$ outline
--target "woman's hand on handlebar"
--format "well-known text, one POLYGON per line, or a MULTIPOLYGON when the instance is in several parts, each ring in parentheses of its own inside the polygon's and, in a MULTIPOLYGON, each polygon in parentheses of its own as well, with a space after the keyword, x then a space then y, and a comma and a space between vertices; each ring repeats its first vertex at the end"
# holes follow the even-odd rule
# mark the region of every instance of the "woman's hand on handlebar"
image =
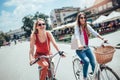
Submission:
POLYGON ((64 53, 64 51, 58 51, 59 55, 62 57, 66 57, 64 53))
POLYGON ((108 43, 108 40, 104 38, 102 38, 103 42, 104 43, 108 43))
POLYGON ((104 43, 108 43, 108 40, 104 39, 104 41, 103 39, 104 43))
POLYGON ((30 65, 34 63, 35 59, 36 58, 32 58, 30 61, 29 65, 30 63, 30 65))
POLYGON ((82 45, 77 48, 81 50, 82 50, 86 47, 82 45))

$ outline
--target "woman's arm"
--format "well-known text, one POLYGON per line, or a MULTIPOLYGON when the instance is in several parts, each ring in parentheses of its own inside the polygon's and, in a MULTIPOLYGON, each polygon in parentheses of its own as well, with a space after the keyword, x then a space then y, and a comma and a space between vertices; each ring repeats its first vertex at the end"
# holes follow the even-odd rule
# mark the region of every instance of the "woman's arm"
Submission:
POLYGON ((48 35, 53 45, 57 51, 60 51, 54 38, 51 32, 48 31, 48 35))
POLYGON ((98 33, 89 25, 87 25, 88 30, 96 37, 100 38, 101 40, 108 41, 106 40, 98 33))
POLYGON ((90 34, 91 32, 93 36, 94 35, 96 37, 100 34, 98 33, 88 24, 87 23, 87 27, 90 32, 90 34))
POLYGON ((31 62, 34 58, 34 49, 35 39, 35 35, 33 34, 31 34, 30 39, 30 45, 29 56, 30 64, 31 62))
POLYGON ((96 36, 102 40, 104 40, 104 38, 100 35, 96 36))

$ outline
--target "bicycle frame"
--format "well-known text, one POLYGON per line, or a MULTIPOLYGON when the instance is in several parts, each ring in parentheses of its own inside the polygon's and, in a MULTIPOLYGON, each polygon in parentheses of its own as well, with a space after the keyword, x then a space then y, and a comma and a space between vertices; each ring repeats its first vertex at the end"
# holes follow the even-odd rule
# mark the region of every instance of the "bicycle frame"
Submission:
MULTIPOLYGON (((37 58, 36 58, 34 62, 30 64, 31 66, 41 59, 44 58, 44 59, 48 59, 49 66, 48 69, 48 73, 51 72, 50 73, 50 79, 49 78, 48 74, 47 73, 47 80, 52 80, 54 80, 55 77, 54 68, 53 69, 54 65, 52 61, 53 58, 58 54, 63 54, 63 52, 59 53, 59 52, 53 55, 45 56, 46 55, 40 56, 37 58)), ((38 70, 39 68, 39 72, 41 71, 41 67, 39 65, 38 70)), ((57 70, 58 65, 57 63, 56 70, 57 70)), ((60 59, 60 57, 58 62, 59 64, 60 59)), ((40 77, 40 73, 39 74, 39 79, 40 77)))
MULTIPOLYGON (((55 76, 53 68, 54 70, 53 66, 54 68, 54 63, 52 62, 52 58, 50 57, 48 58, 46 59, 48 59, 49 67, 48 68, 48 72, 46 79, 47 78, 46 80, 49 80, 49 78, 52 80, 53 80, 53 79, 55 76), (50 76, 48 76, 49 75, 50 73, 50 76)), ((42 67, 40 66, 38 66, 39 74, 39 80, 40 78, 40 74, 42 67)), ((45 57, 44 56, 44 58, 45 58, 45 57)))

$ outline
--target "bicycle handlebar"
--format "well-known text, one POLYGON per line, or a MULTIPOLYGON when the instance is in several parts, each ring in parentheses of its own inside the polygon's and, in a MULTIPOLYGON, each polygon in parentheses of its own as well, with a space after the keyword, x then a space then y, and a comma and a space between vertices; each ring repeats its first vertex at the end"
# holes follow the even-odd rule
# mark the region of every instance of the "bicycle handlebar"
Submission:
POLYGON ((31 66, 40 60, 40 58, 36 58, 35 61, 34 60, 31 64, 30 62, 30 66, 31 66))
MULTIPOLYGON (((102 42, 100 46, 91 46, 93 45, 84 46, 84 49, 88 48, 86 47, 91 47, 95 49, 98 47, 103 46, 104 48, 104 44, 111 44, 107 41, 103 41, 105 42, 102 42)), ((110 45, 116 49, 120 49, 120 44, 115 46, 110 45)))
POLYGON ((90 45, 84 46, 84 49, 83 50, 87 49, 89 47, 93 47, 91 48, 97 49, 97 47, 103 46, 104 48, 104 44, 110 44, 106 41, 103 41, 100 46, 96 46, 90 45))
POLYGON ((58 53, 60 56, 64 56, 64 51, 60 51, 56 53, 57 54, 46 56, 44 55, 40 56, 37 58, 31 63, 30 62, 30 66, 31 66, 37 62, 41 59, 43 58, 47 59, 51 59, 57 55, 58 53))

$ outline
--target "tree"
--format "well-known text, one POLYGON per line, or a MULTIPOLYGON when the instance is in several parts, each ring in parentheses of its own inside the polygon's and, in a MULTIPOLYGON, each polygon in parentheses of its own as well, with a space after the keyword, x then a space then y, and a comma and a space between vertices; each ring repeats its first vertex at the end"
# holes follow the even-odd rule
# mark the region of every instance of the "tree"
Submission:
POLYGON ((10 39, 10 35, 6 34, 4 34, 4 38, 6 42, 9 42, 11 38, 10 39))
POLYGON ((25 16, 22 20, 23 23, 22 30, 23 28, 26 33, 25 35, 26 37, 30 36, 33 25, 33 16, 31 15, 27 15, 29 16, 25 16))
POLYGON ((0 48, 3 44, 4 39, 5 41, 4 37, 4 33, 0 33, 0 48))
POLYGON ((30 36, 31 32, 33 29, 33 25, 35 20, 37 20, 37 18, 41 18, 45 20, 46 26, 47 31, 48 30, 52 28, 49 27, 48 20, 48 16, 42 13, 36 12, 34 16, 30 15, 26 16, 22 19, 23 25, 22 27, 26 33, 25 36, 28 37, 30 36))
POLYGON ((10 40, 10 35, 4 33, 0 33, 0 46, 2 46, 4 41, 9 42, 10 40))

